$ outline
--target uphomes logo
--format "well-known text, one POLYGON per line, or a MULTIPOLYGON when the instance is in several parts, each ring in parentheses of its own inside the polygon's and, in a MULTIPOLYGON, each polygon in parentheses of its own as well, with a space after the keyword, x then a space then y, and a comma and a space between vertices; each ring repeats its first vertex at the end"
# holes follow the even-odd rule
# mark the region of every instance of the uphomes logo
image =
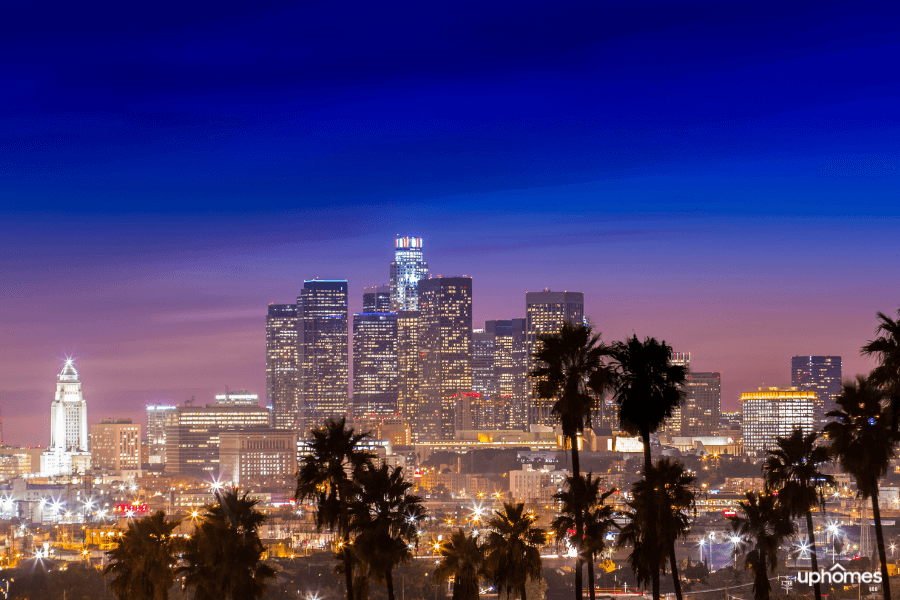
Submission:
POLYGON ((878 583, 882 583, 882 576, 880 572, 856 571, 847 571, 841 564, 836 563, 827 571, 821 568, 819 572, 805 571, 798 571, 798 582, 804 584, 827 583, 843 584, 878 583))

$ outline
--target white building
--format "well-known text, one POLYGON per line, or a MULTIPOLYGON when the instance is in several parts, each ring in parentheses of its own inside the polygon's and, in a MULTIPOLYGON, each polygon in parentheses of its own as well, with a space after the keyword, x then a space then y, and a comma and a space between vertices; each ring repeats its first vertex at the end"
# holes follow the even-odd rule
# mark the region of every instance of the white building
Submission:
POLYGON ((531 466, 526 464, 520 471, 509 471, 509 489, 511 497, 518 501, 535 501, 546 504, 552 501, 552 496, 564 488, 565 478, 572 473, 564 470, 552 470, 548 469, 534 470, 531 466))
POLYGON ((88 435, 86 406, 77 372, 74 367, 72 359, 67 359, 64 367, 58 378, 55 397, 51 405, 51 439, 47 450, 41 455, 41 472, 44 477, 86 472, 90 467, 90 454, 88 450, 88 435))

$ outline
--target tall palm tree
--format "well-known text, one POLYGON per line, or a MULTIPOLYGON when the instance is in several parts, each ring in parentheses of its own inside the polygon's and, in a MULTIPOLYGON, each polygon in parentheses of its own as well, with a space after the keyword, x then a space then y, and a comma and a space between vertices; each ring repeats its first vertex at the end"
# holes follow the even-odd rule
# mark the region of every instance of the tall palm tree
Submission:
MULTIPOLYGON (((602 343, 600 334, 594 334, 591 326, 564 323, 558 333, 539 336, 540 345, 533 357, 538 367, 529 374, 536 380, 537 395, 541 398, 556 401, 550 410, 559 420, 563 436, 567 439, 571 447, 573 475, 580 478, 579 441, 585 426, 590 425, 592 412, 596 399, 607 391, 612 379, 612 372, 603 361, 609 354, 609 348, 602 343)), ((580 551, 576 561, 575 598, 581 600, 582 594, 582 573, 583 561, 580 551)), ((575 517, 575 541, 579 548, 584 536, 583 527, 583 512, 579 511, 575 517)))
POLYGON ((892 428, 890 410, 884 407, 885 389, 870 378, 857 375, 856 382, 844 382, 841 396, 837 400, 838 409, 830 412, 825 416, 835 419, 826 425, 825 432, 830 442, 830 452, 839 461, 843 470, 851 474, 856 480, 859 493, 864 499, 871 498, 885 598, 890 598, 890 586, 888 578, 886 555, 878 501, 878 480, 886 474, 890 460, 893 456, 897 437, 892 428))
MULTIPOLYGON (((811 550, 812 572, 818 572, 817 551, 812 516, 812 509, 823 504, 823 498, 817 491, 818 486, 833 485, 835 481, 833 476, 822 472, 821 465, 830 461, 828 449, 823 446, 817 446, 817 433, 813 431, 805 435, 801 428, 796 428, 790 436, 785 438, 780 437, 776 438, 777 449, 768 451, 768 456, 763 466, 765 476, 766 490, 771 493, 776 491, 780 501, 792 517, 805 517, 808 539, 811 550)), ((821 590, 818 582, 814 584, 815 600, 821 600, 821 590)))
POLYGON ((463 529, 459 529, 450 536, 448 542, 440 546, 440 553, 441 559, 434 573, 436 581, 446 581, 452 577, 453 583, 452 600, 477 600, 479 596, 479 580, 484 572, 484 550, 479 544, 477 536, 465 533, 463 529))
POLYGON ((354 557, 350 547, 350 508, 360 492, 354 480, 372 460, 372 454, 361 449, 360 444, 368 437, 368 433, 355 433, 353 429, 346 426, 346 420, 343 416, 340 420, 328 419, 322 427, 311 430, 308 442, 308 454, 303 457, 297 475, 295 498, 298 502, 313 502, 316 506, 316 524, 318 529, 327 529, 336 532, 341 541, 338 545, 338 553, 344 565, 347 600, 354 600, 353 587, 353 571, 354 557))
POLYGON ((648 337, 642 343, 635 335, 625 341, 614 343, 611 351, 615 373, 614 398, 619 407, 620 426, 631 435, 640 435, 643 441, 645 471, 651 469, 650 435, 662 425, 684 401, 684 386, 686 371, 683 366, 670 364, 673 349, 664 342, 648 337))
POLYGON ((779 502, 777 496, 770 494, 760 494, 753 492, 746 492, 746 501, 740 502, 739 515, 728 517, 732 522, 734 533, 740 540, 735 546, 736 554, 745 554, 745 567, 754 573, 754 583, 753 587, 755 600, 769 600, 771 588, 768 576, 769 570, 774 571, 778 563, 778 550, 782 543, 796 531, 789 513, 779 502))
POLYGON ((689 513, 694 505, 695 497, 692 488, 696 478, 687 473, 682 463, 665 458, 645 472, 644 478, 635 483, 632 490, 633 498, 630 504, 629 522, 623 527, 618 546, 632 545, 632 552, 629 561, 639 581, 651 583, 654 599, 659 597, 659 574, 663 572, 667 558, 671 568, 676 597, 681 600, 682 592, 678 571, 675 547, 678 538, 687 535, 689 528, 689 513))
POLYGON ((898 309, 898 319, 894 320, 883 313, 877 311, 877 317, 879 324, 875 331, 879 336, 869 342, 861 348, 864 355, 875 356, 879 363, 871 373, 870 378, 874 384, 885 387, 891 399, 891 424, 893 432, 897 435, 900 422, 900 309, 898 309))
POLYGON ((522 600, 526 600, 526 580, 539 580, 541 576, 541 564, 540 548, 546 541, 546 531, 533 525, 537 519, 533 513, 526 513, 523 503, 514 504, 504 503, 502 511, 495 511, 495 516, 487 522, 490 529, 484 547, 486 551, 486 568, 497 588, 498 594, 505 588, 507 595, 514 592, 522 600))
POLYGON ((267 517, 257 509, 258 499, 251 498, 245 493, 241 495, 234 489, 216 492, 216 502, 207 506, 195 530, 187 542, 183 557, 184 565, 177 570, 185 574, 185 587, 193 588, 195 600, 250 600, 262 598, 268 589, 268 581, 275 577, 275 571, 262 561, 265 549, 259 537, 258 530, 267 517))
POLYGON ((386 586, 389 600, 395 600, 392 572, 397 565, 408 562, 412 555, 410 545, 418 540, 418 526, 427 514, 420 497, 409 492, 414 486, 405 480, 402 467, 391 468, 386 464, 376 467, 370 464, 359 474, 360 494, 358 500, 351 509, 351 530, 358 532, 354 542, 371 579, 386 586))
POLYGON ((179 524, 179 520, 167 521, 164 512, 160 510, 144 518, 132 521, 130 528, 116 539, 116 546, 106 554, 110 560, 103 572, 104 576, 108 575, 112 577, 108 586, 119 600, 168 600, 168 591, 175 581, 173 566, 176 561, 177 539, 172 537, 172 532, 179 524))
POLYGON ((588 566, 589 595, 591 600, 595 599, 594 576, 594 557, 605 549, 605 536, 612 525, 612 508, 603 504, 615 490, 610 490, 604 493, 600 491, 600 478, 593 478, 591 473, 579 476, 573 475, 567 477, 565 490, 552 496, 560 503, 559 514, 551 523, 550 530, 556 538, 558 544, 564 540, 569 540, 580 556, 582 561, 586 561, 588 566), (576 525, 579 515, 584 526, 584 533, 582 539, 578 541, 576 525))

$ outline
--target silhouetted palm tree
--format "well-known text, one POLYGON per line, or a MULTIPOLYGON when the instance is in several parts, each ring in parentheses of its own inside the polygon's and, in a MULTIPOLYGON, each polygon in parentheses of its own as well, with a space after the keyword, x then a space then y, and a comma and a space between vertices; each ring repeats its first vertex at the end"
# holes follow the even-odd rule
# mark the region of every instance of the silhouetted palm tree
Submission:
POLYGON ((175 581, 174 567, 178 545, 177 539, 172 537, 172 532, 179 524, 179 520, 167 521, 164 512, 160 510, 144 518, 132 521, 129 528, 115 540, 115 547, 107 553, 109 562, 102 573, 112 576, 108 586, 119 600, 168 600, 168 591, 175 581))
POLYGON ((740 503, 739 514, 729 518, 732 522, 734 533, 740 540, 735 546, 735 555, 745 555, 745 567, 754 573, 754 583, 753 587, 755 600, 769 600, 771 588, 768 573, 776 569, 778 562, 778 550, 782 543, 796 531, 789 513, 779 502, 775 495, 746 492, 747 500, 740 503))
POLYGON ((275 577, 275 571, 262 561, 265 549, 259 537, 258 528, 267 519, 256 507, 260 501, 245 494, 239 495, 236 490, 216 491, 216 502, 207 506, 195 530, 185 545, 184 565, 177 570, 185 574, 185 587, 193 588, 195 600, 251 600, 261 598, 266 594, 269 580, 275 577))
POLYGON ((395 600, 392 572, 397 565, 407 562, 412 556, 410 544, 418 541, 418 527, 426 514, 421 498, 409 492, 414 485, 404 480, 402 467, 390 468, 386 463, 376 468, 370 464, 359 474, 358 479, 361 488, 359 498, 351 510, 351 530, 358 533, 353 543, 367 570, 369 578, 386 586, 389 600, 395 600))
POLYGON ((876 356, 879 364, 873 370, 869 377, 874 384, 885 387, 891 399, 891 424, 892 430, 896 436, 900 422, 900 310, 898 310, 898 320, 893 320, 882 312, 877 313, 879 324, 875 331, 880 335, 862 347, 862 354, 876 356))
POLYGON ((495 511, 495 516, 487 523, 490 529, 484 547, 486 554, 486 566, 490 577, 495 583, 498 593, 505 588, 507 595, 514 592, 522 600, 526 600, 526 583, 528 579, 537 580, 541 577, 541 564, 540 548, 546 541, 546 531, 533 525, 537 518, 533 513, 525 513, 524 504, 504 503, 502 511, 495 511))
POLYGON ((611 507, 602 504, 612 494, 614 489, 601 494, 599 478, 594 478, 589 474, 580 476, 572 475, 567 477, 565 490, 552 496, 560 503, 559 514, 551 523, 550 528, 558 543, 568 539, 583 561, 587 561, 588 567, 589 595, 592 600, 595 598, 594 577, 594 556, 605 549, 605 535, 613 525, 611 507), (584 537, 578 541, 576 524, 579 514, 584 526, 584 537))
MULTIPOLYGON (((593 334, 591 326, 564 323, 558 333, 539 336, 540 346, 533 356, 538 367, 529 375, 536 379, 538 397, 556 400, 550 412, 559 419, 563 435, 571 446, 573 472, 576 477, 580 477, 579 442, 585 426, 591 424, 591 413, 595 403, 607 390, 611 382, 612 372, 604 363, 604 359, 609 353, 607 346, 600 341, 600 334, 593 334)), ((576 563, 575 598, 580 600, 582 596, 582 558, 580 553, 576 563)), ((583 538, 583 513, 578 513, 575 518, 576 544, 580 545, 583 538)))
POLYGON ((360 448, 360 443, 367 438, 367 433, 355 433, 352 428, 347 428, 345 419, 336 420, 330 419, 321 427, 312 430, 308 442, 308 453, 302 460, 297 475, 297 486, 295 495, 297 502, 313 502, 316 506, 316 525, 319 530, 324 528, 336 532, 341 540, 336 550, 345 566, 345 578, 347 590, 347 600, 354 600, 353 587, 353 554, 350 548, 350 508, 360 492, 354 480, 367 464, 371 463, 372 455, 360 448))
POLYGON ((620 426, 631 435, 641 435, 644 447, 644 462, 645 470, 652 466, 650 447, 650 434, 656 431, 667 419, 672 417, 673 411, 683 403, 686 372, 684 367, 671 364, 672 347, 647 336, 643 342, 634 336, 623 342, 617 342, 612 346, 613 366, 615 370, 614 398, 619 407, 620 426))
POLYGON ((894 455, 894 447, 897 439, 891 427, 890 411, 884 408, 885 390, 869 378, 857 376, 856 382, 844 382, 841 396, 837 400, 838 408, 825 416, 835 419, 826 425, 825 432, 829 440, 831 453, 839 462, 844 471, 854 476, 860 495, 865 499, 871 497, 885 598, 890 598, 890 585, 888 580, 886 555, 878 501, 878 480, 886 474, 890 460, 894 455))
POLYGON ((452 578, 453 582, 452 600, 477 600, 479 596, 479 580, 483 574, 485 556, 476 536, 459 529, 452 534, 447 542, 440 546, 440 552, 441 560, 434 573, 436 581, 446 581, 452 578))
MULTIPOLYGON (((792 517, 805 517, 811 555, 812 571, 818 572, 817 552, 812 515, 812 509, 823 504, 824 500, 817 490, 818 486, 833 485, 835 481, 833 476, 822 472, 820 466, 830 461, 829 451, 825 446, 816 446, 817 432, 805 434, 801 428, 796 428, 789 437, 776 439, 777 448, 769 451, 763 467, 768 492, 777 492, 779 500, 792 517)), ((814 583, 815 600, 821 600, 821 591, 819 583, 814 583)))
POLYGON ((634 484, 632 491, 633 498, 630 504, 629 521, 623 528, 618 542, 620 547, 631 544, 632 550, 629 560, 637 578, 644 583, 650 582, 655 599, 659 597, 659 575, 664 569, 667 557, 672 571, 676 597, 681 600, 682 593, 675 552, 675 545, 678 538, 687 535, 689 528, 689 512, 694 504, 695 498, 692 489, 695 478, 687 474, 682 463, 664 458, 645 472, 645 477, 634 484))

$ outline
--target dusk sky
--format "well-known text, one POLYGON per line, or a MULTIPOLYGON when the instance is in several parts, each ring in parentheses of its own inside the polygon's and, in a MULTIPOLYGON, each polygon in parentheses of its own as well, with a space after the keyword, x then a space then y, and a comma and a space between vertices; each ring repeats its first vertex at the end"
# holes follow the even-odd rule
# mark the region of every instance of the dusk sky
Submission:
POLYGON ((247 3, 57 4, 6 2, 0 10, 0 224, 0 402, 7 444, 47 444, 54 383, 66 355, 76 357, 91 423, 116 415, 141 421, 147 402, 209 402, 227 387, 265 394, 264 323, 267 303, 295 301, 305 278, 347 278, 353 313, 361 309, 362 287, 387 283, 395 234, 421 235, 432 274, 473 276, 475 327, 487 319, 524 317, 526 290, 584 291, 587 312, 606 340, 651 335, 692 354, 695 369, 722 371, 723 410, 737 409, 740 392, 790 383, 790 356, 800 354, 842 355, 845 378, 872 368, 858 348, 874 336, 876 310, 894 314, 900 304, 900 10, 896 3, 730 2, 302 3, 259 1, 247 3))

